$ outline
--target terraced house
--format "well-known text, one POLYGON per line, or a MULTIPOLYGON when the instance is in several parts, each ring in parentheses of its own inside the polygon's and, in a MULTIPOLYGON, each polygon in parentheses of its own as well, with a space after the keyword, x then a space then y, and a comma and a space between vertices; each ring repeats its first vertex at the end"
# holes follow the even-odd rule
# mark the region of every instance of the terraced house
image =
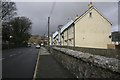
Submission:
POLYGON ((53 34, 52 38, 53 36, 53 39, 52 42, 53 40, 52 45, 59 45, 58 38, 58 31, 57 31, 53 34))
POLYGON ((112 44, 111 43, 111 33, 112 23, 104 16, 103 15, 103 14, 99 12, 97 8, 91 3, 90 2, 88 10, 84 12, 81 16, 77 17, 73 22, 72 20, 65 25, 63 27, 61 30, 61 36, 60 41, 62 46, 71 46, 82 47, 95 48, 99 48, 106 49, 110 47, 108 45, 112 44))
POLYGON ((74 40, 75 42, 74 37, 74 23, 73 25, 74 21, 72 20, 65 25, 63 27, 61 30, 60 36, 61 34, 60 38, 61 36, 60 40, 61 38, 61 45, 64 46, 73 46, 74 44, 74 40))

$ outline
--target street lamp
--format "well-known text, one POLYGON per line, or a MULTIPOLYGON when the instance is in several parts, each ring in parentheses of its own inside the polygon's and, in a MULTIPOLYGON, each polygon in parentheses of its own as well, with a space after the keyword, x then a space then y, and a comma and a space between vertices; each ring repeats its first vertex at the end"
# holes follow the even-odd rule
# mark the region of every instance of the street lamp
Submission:
POLYGON ((9 38, 9 48, 11 45, 11 39, 14 37, 10 35, 9 38))
POLYGON ((11 39, 13 36, 10 35, 9 38, 11 39))

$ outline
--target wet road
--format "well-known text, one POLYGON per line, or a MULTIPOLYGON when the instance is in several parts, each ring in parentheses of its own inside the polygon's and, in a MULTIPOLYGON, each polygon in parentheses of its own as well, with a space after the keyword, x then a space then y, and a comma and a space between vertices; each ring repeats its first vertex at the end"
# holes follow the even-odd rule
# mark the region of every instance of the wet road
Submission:
POLYGON ((35 67, 37 59, 37 54, 38 56, 39 49, 34 49, 36 48, 32 46, 32 47, 16 48, 17 49, 4 50, 2 53, 2 76, 3 80, 5 78, 15 78, 13 79, 18 78, 28 78, 32 79, 34 72, 35 67))

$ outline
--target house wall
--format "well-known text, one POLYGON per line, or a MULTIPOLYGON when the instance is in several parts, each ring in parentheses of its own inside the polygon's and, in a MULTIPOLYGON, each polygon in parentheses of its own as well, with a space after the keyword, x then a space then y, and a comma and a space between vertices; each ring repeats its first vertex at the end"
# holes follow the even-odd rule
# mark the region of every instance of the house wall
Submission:
POLYGON ((61 46, 64 46, 64 32, 63 34, 62 32, 60 38, 61 36, 60 40, 61 38, 61 46), (62 36, 63 36, 63 37, 62 38, 62 36))
POLYGON ((74 35, 73 26, 72 26, 68 28, 68 46, 74 46, 74 40, 73 42, 74 38, 74 35))
POLYGON ((73 25, 71 26, 65 30, 65 31, 61 33, 61 45, 64 46, 74 46, 74 32, 73 28, 74 26, 73 25), (62 34, 64 37, 65 38, 62 38, 62 34))
POLYGON ((107 44, 111 44, 111 38, 109 38, 109 37, 111 33, 111 24, 99 14, 96 10, 93 9, 89 12, 92 12, 92 17, 89 16, 89 13, 87 14, 75 24, 75 46, 82 47, 98 48, 102 48, 107 49, 107 44))
POLYGON ((49 40, 50 43, 48 44, 52 45, 52 37, 50 35, 49 40))
POLYGON ((68 36, 67 38, 68 34, 67 36, 67 30, 65 30, 64 33, 64 46, 68 45, 68 36))
POLYGON ((59 45, 58 38, 58 34, 56 37, 55 35, 54 41, 54 45, 59 45))

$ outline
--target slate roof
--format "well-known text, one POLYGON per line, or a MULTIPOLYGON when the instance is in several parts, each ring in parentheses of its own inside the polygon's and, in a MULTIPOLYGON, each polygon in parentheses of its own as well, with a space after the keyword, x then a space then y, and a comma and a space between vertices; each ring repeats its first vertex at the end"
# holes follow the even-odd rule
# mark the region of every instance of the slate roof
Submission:
POLYGON ((58 31, 57 31, 53 34, 53 38, 57 36, 58 35, 58 31))
POLYGON ((72 20, 70 21, 65 25, 61 28, 61 33, 72 24, 75 22, 72 20))

